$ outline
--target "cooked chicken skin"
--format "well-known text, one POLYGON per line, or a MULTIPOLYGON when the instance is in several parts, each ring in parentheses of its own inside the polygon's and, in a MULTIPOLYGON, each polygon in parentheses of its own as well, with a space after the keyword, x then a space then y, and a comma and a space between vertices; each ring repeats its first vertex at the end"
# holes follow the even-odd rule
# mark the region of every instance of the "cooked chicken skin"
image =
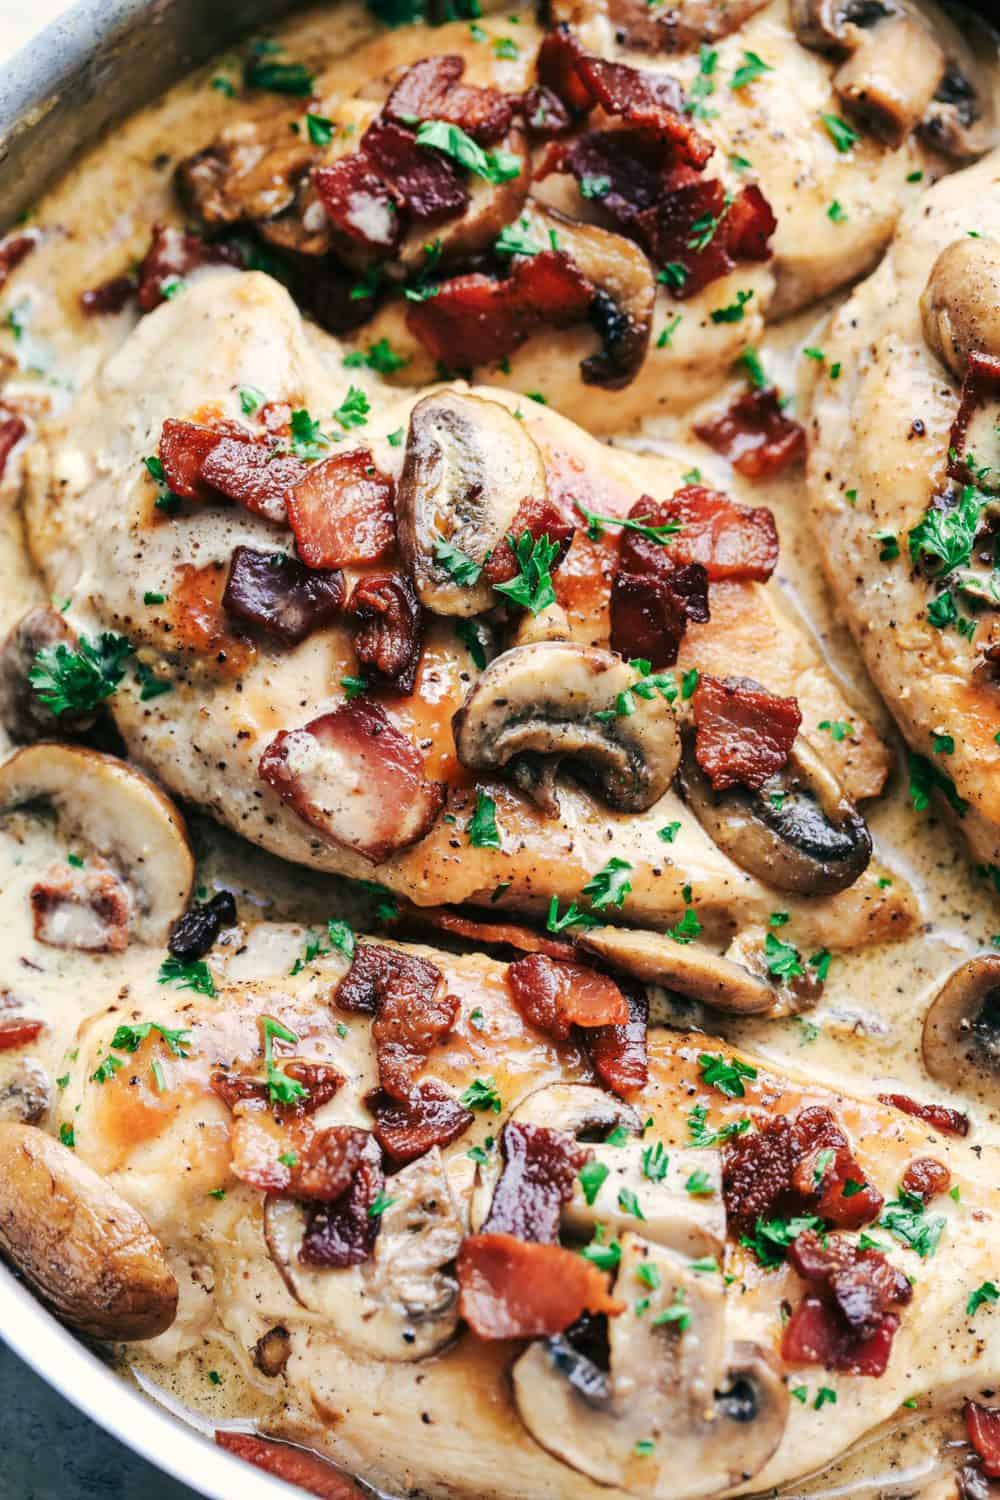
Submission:
MULTIPOLYGON (((117 630, 130 636, 148 669, 173 681, 172 691, 144 701, 130 675, 110 704, 132 754, 178 794, 264 847, 296 862, 384 883, 422 906, 486 897, 508 880, 507 904, 545 909, 551 896, 571 902, 613 849, 633 864, 632 891, 623 916, 653 923, 678 921, 690 883, 705 926, 720 933, 767 920, 775 894, 729 861, 669 792, 646 813, 617 814, 567 782, 558 819, 549 818, 501 781, 489 787, 504 834, 501 850, 471 847, 462 830, 475 805, 468 775, 457 765, 450 722, 476 675, 473 661, 448 620, 429 617, 417 686, 412 696, 381 695, 389 718, 422 748, 427 776, 447 783, 449 813, 414 847, 376 864, 324 840, 257 776, 259 756, 277 731, 297 728, 345 699, 341 680, 355 672, 352 638, 339 619, 294 648, 262 643, 253 658, 232 634, 222 636, 224 661, 202 643, 189 650, 187 581, 195 568, 222 582, 234 545, 288 546, 288 532, 238 507, 200 506, 166 519, 154 506, 155 487, 144 467, 167 417, 240 417, 238 390, 250 386, 320 414, 339 406, 347 384, 335 343, 308 333, 285 290, 264 275, 207 271, 177 300, 148 316, 64 422, 56 423, 34 461, 27 512, 32 549, 52 591, 81 601, 67 616, 80 631, 117 630), (668 821, 683 825, 669 852, 656 831, 668 821)), ((800 695, 805 731, 854 797, 877 793, 888 769, 886 750, 852 710, 806 640, 782 614, 770 586, 722 584, 716 620, 690 630, 679 667, 758 673, 772 692, 800 695), (820 720, 854 719, 858 732, 840 745, 817 731, 820 720)), ((501 395, 541 444, 551 497, 567 506, 572 495, 604 514, 624 514, 640 494, 669 495, 681 482, 681 465, 610 450, 544 408, 501 395)), ((792 900, 810 941, 848 948, 904 933, 913 918, 912 898, 902 881, 883 888, 874 865, 841 896, 792 900)), ((607 640, 603 614, 610 543, 590 544, 579 528, 560 587, 575 634, 588 644, 607 640)), ((382 471, 398 474, 403 450, 387 436, 405 426, 412 401, 389 404, 372 386, 373 411, 362 435, 382 471)))
MULTIPOLYGON (((976 614, 965 600, 960 611, 973 622, 968 636, 951 626, 936 628, 928 611, 940 592, 925 573, 912 568, 907 540, 945 481, 952 425, 959 405, 959 381, 927 341, 920 303, 939 254, 974 234, 988 241, 1000 235, 1000 156, 995 154, 935 187, 905 219, 884 263, 833 316, 819 338, 827 362, 813 384, 808 480, 816 540, 830 582, 874 680, 910 745, 944 770, 969 808, 959 823, 978 859, 995 865, 1000 859, 1000 688, 981 662, 996 604, 976 614), (943 758, 935 746, 935 737, 951 735, 955 747, 943 758), (879 559, 889 537, 900 555, 879 559), (835 364, 843 372, 835 382, 826 374, 835 364)), ((981 288, 968 266, 958 280, 973 301, 981 288)), ((975 319, 988 338, 989 315, 975 319)), ((991 453, 980 449, 977 462, 992 463, 991 453)))

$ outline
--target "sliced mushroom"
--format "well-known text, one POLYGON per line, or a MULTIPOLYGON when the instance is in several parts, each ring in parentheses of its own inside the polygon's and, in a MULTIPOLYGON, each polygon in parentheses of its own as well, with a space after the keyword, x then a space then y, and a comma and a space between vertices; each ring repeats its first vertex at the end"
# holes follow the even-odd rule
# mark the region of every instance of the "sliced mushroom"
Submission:
POLYGON ((835 777, 801 734, 795 741, 787 764, 756 792, 742 786, 720 793, 714 791, 695 760, 693 736, 686 733, 679 777, 687 801, 714 842, 743 869, 774 888, 806 895, 832 894, 847 888, 863 873, 872 855, 872 841, 866 822, 843 791, 835 777))
POLYGON ((520 219, 529 238, 564 252, 598 291, 589 317, 603 344, 600 352, 583 359, 580 369, 584 383, 617 390, 632 381, 646 357, 652 325, 656 288, 653 270, 645 254, 630 240, 609 230, 571 219, 530 199, 520 219))
POLYGON ((28 1124, 35 1124, 44 1116, 51 1104, 52 1092, 49 1076, 46 1070, 38 1060, 33 1058, 19 1058, 0 1086, 0 1121, 13 1121, 28 1124))
POLYGON ((567 641, 571 639, 571 630, 565 610, 559 604, 552 604, 535 615, 530 610, 525 611, 517 626, 514 636, 513 644, 519 646, 531 645, 543 641, 567 641))
POLYGON ((899 12, 893 0, 792 0, 792 20, 797 38, 802 45, 812 50, 837 53, 844 53, 854 51, 863 41, 865 29, 899 12))
POLYGON ((28 675, 38 652, 44 648, 61 644, 75 645, 75 636, 62 615, 47 607, 38 607, 27 612, 14 626, 0 650, 0 722, 14 740, 24 742, 55 734, 64 737, 86 732, 94 723, 94 713, 76 714, 69 712, 56 717, 35 695, 28 675))
POLYGON ((1000 358, 1000 242, 992 238, 964 236, 950 243, 936 259, 920 302, 924 336, 927 344, 960 381, 964 380, 969 353, 974 351, 1000 358))
POLYGON ((510 1119, 513 1123, 528 1124, 565 1131, 580 1141, 603 1140, 613 1130, 620 1127, 636 1135, 641 1129, 641 1118, 634 1108, 600 1088, 585 1084, 550 1084, 525 1096, 511 1112, 510 1119))
POLYGON ((178 1288, 160 1245, 142 1216, 73 1152, 33 1125, 0 1123, 0 1251, 61 1319, 83 1333, 105 1340, 151 1339, 169 1327, 176 1316, 178 1288))
POLYGON ((968 1087, 973 1080, 993 1096, 1000 1090, 1000 954, 982 954, 962 964, 946 979, 927 1011, 922 1031, 922 1052, 924 1064, 930 1076, 940 1082, 968 1087))
POLYGON ((50 807, 64 836, 84 843, 105 859, 121 876, 129 888, 131 933, 141 941, 153 944, 165 943, 172 923, 186 910, 193 882, 194 863, 184 823, 176 810, 159 789, 143 775, 114 757, 84 748, 46 742, 21 749, 0 767, 0 815, 38 803, 50 807))
POLYGON ((559 809, 554 784, 561 760, 571 760, 575 771, 612 809, 637 813, 651 807, 667 790, 680 760, 680 738, 672 709, 660 695, 636 699, 633 714, 616 713, 619 696, 635 685, 635 670, 610 652, 569 642, 550 641, 511 649, 495 659, 483 673, 452 721, 458 758, 469 769, 492 772, 508 766, 514 782, 551 814, 559 809))
POLYGON ((717 954, 701 943, 680 944, 667 936, 650 931, 607 926, 583 931, 577 939, 577 946, 596 954, 613 966, 646 983, 656 984, 720 1010, 738 1014, 755 1014, 770 1010, 777 996, 772 988, 743 966, 717 954))
POLYGON ((650 6, 647 0, 608 0, 608 17, 616 29, 616 35, 625 45, 644 51, 664 51, 673 53, 693 50, 703 43, 713 43, 732 33, 766 4, 769 0, 666 0, 662 5, 650 6))
POLYGON ((541 1446, 575 1470, 604 1485, 617 1486, 627 1493, 680 1500, 695 1500, 752 1480, 776 1450, 786 1426, 789 1398, 772 1355, 762 1347, 745 1341, 725 1342, 725 1291, 720 1277, 693 1273, 684 1258, 630 1233, 624 1237, 615 1291, 629 1306, 608 1324, 609 1368, 607 1374, 573 1347, 566 1335, 533 1343, 511 1369, 515 1401, 522 1423, 541 1446), (637 1298, 645 1305, 641 1315, 632 1309, 637 1298))
POLYGON ((945 73, 945 55, 928 26, 903 10, 885 16, 862 32, 859 44, 834 76, 834 87, 847 112, 893 149, 897 149, 923 118, 945 73))
POLYGON ((508 533, 521 503, 530 496, 543 501, 546 495, 545 472, 538 446, 512 414, 498 403, 446 390, 424 397, 412 410, 401 478, 397 490, 397 514, 400 548, 422 603, 437 614, 469 617, 489 609, 496 601, 489 581, 478 576, 485 558, 508 533), (439 553, 443 543, 467 559, 476 581, 462 582, 450 551, 445 562, 439 553))
POLYGON ((348 1269, 321 1270, 303 1264, 299 1258, 307 1212, 301 1204, 271 1195, 265 1205, 265 1232, 269 1252, 295 1299, 329 1326, 338 1341, 378 1358, 393 1362, 419 1360, 438 1350, 453 1337, 458 1323, 457 1282, 450 1269, 465 1232, 439 1149, 435 1147, 392 1177, 389 1189, 390 1203, 383 1213, 372 1259, 348 1269))
POLYGON ((994 32, 967 11, 963 11, 963 34, 960 38, 955 27, 955 54, 949 56, 945 72, 921 125, 920 134, 928 146, 957 162, 969 161, 983 154, 996 143, 996 126, 993 83, 989 60, 995 53, 994 32))

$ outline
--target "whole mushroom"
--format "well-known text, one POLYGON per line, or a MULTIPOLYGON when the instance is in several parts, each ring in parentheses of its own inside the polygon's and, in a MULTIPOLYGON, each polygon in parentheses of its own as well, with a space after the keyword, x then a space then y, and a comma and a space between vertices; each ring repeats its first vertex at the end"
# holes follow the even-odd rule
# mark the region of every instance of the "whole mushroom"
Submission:
POLYGON ((924 1064, 930 1076, 939 1082, 966 1087, 974 1080, 992 1097, 1000 1093, 1000 954, 982 954, 963 963, 950 974, 938 991, 925 1016, 922 1035, 922 1052, 924 1064))
POLYGON ((937 257, 920 300, 924 336, 927 344, 959 381, 964 379, 970 353, 974 351, 1000 358, 1000 242, 992 238, 965 235, 946 246, 937 257))

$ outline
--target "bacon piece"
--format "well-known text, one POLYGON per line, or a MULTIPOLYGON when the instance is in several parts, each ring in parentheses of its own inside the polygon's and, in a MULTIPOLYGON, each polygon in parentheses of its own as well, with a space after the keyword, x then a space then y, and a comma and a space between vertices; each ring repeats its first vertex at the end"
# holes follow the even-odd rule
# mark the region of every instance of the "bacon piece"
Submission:
POLYGON ((37 1038, 45 1028, 45 1023, 40 1019, 19 1015, 5 1014, 0 1011, 0 1052, 10 1051, 26 1045, 37 1038))
MULTIPOLYGON (((562 563, 575 535, 575 525, 566 519, 561 511, 546 498, 529 497, 522 501, 511 523, 509 534, 517 543, 526 531, 535 541, 545 535, 550 543, 558 543, 558 550, 550 566, 550 572, 554 572, 562 563)), ((484 574, 492 586, 511 581, 518 574, 519 566, 508 536, 504 536, 494 547, 483 568, 484 574)))
POLYGON ((409 1099, 415 1088, 415 1076, 433 1049, 452 1029, 460 1007, 457 997, 447 994, 442 973, 432 964, 409 953, 366 942, 357 946, 350 970, 334 991, 334 1003, 343 1010, 373 1014, 372 1036, 375 1043, 381 1087, 396 1099, 409 1099))
POLYGON ((833 1234, 822 1236, 813 1230, 806 1230, 794 1240, 789 1248, 788 1259, 794 1270, 811 1285, 830 1294, 838 1312, 853 1333, 865 1338, 876 1330, 886 1313, 909 1303, 912 1298, 912 1287, 906 1276, 878 1250, 861 1250, 841 1235, 833 1234))
POLYGON ((672 154, 659 142, 632 130, 588 130, 548 153, 538 171, 538 177, 545 177, 554 171, 569 172, 580 182, 585 178, 603 178, 608 185, 600 200, 601 208, 624 228, 631 230, 643 212, 654 208, 664 191, 664 182, 672 167, 672 154))
POLYGON ((362 448, 330 457, 311 467, 286 497, 288 521, 295 535, 297 548, 307 567, 328 568, 379 560, 395 542, 394 482, 374 466, 370 450, 362 448))
POLYGON ((201 478, 221 494, 273 522, 280 523, 286 520, 286 496, 305 474, 307 465, 292 455, 276 455, 273 448, 252 437, 222 436, 202 461, 201 478))
POLYGON ((35 940, 53 947, 90 952, 122 953, 128 945, 131 904, 128 890, 113 869, 102 859, 94 857, 83 869, 61 864, 52 865, 30 891, 35 940))
POLYGON ((172 925, 167 946, 169 954, 187 964, 203 957, 209 952, 224 928, 234 926, 237 920, 237 910, 234 896, 229 890, 218 891, 208 902, 196 902, 172 925))
POLYGON ((406 315, 408 329, 434 357, 452 368, 466 369, 510 355, 543 326, 566 327, 586 319, 594 297, 594 287, 561 251, 544 251, 529 258, 516 258, 508 278, 497 280, 480 273, 470 273, 442 283, 438 294, 424 301, 409 304, 406 315))
POLYGON ((736 677, 719 678, 703 673, 690 703, 696 728, 695 759, 717 793, 740 784, 756 790, 785 765, 803 718, 796 699, 774 696, 747 679, 736 677))
POLYGON ((390 686, 405 694, 412 693, 420 660, 423 629, 423 611, 411 582, 404 574, 368 575, 357 582, 348 602, 347 612, 362 623, 355 637, 355 649, 359 664, 378 685, 390 686))
POLYGON ((967 1399, 964 1410, 964 1418, 968 1440, 982 1462, 983 1473, 990 1479, 1000 1479, 1000 1408, 989 1407, 967 1399))
POLYGON ((410 126, 414 119, 421 121, 438 120, 459 126, 482 146, 494 145, 510 131, 513 115, 511 104, 498 89, 461 84, 466 64, 461 56, 451 54, 424 58, 408 68, 390 92, 383 111, 384 118, 400 126, 410 126))
POLYGON ((778 224, 769 205, 757 187, 744 187, 728 204, 724 185, 717 179, 699 179, 687 168, 676 168, 663 182, 655 204, 630 218, 630 232, 658 265, 681 265, 685 274, 669 281, 670 294, 681 300, 695 296, 714 280, 729 273, 738 262, 767 260, 771 253, 768 241, 778 224))
POLYGON ((669 667, 676 662, 680 644, 687 627, 687 612, 666 577, 637 575, 619 572, 613 577, 610 600, 610 648, 628 659, 639 658, 648 660, 654 669, 669 667))
POLYGON ((969 482, 970 476, 966 462, 969 429, 978 410, 988 403, 1000 403, 1000 358, 972 349, 969 354, 958 407, 951 430, 949 445, 949 477, 961 483, 969 482))
POLYGON ((657 501, 645 495, 630 509, 629 518, 659 527, 671 521, 679 523, 681 529, 661 544, 630 529, 623 529, 619 543, 619 564, 623 571, 640 574, 672 574, 682 565, 699 564, 705 569, 708 581, 735 580, 768 581, 777 563, 779 550, 777 530, 772 512, 766 507, 746 507, 721 492, 698 485, 685 485, 667 500, 657 501))
POLYGON ((616 1094, 626 1095, 645 1086, 648 1080, 647 1032, 648 1026, 648 1000, 643 989, 622 984, 628 1006, 629 1018, 624 1024, 611 1024, 582 1031, 581 1038, 600 1081, 616 1094))
POLYGON ((333 619, 343 603, 344 581, 341 571, 311 571, 296 559, 282 553, 264 553, 242 546, 234 550, 223 599, 224 608, 242 622, 257 626, 277 636, 284 644, 295 645, 333 619))
POLYGON ((550 1336, 571 1326, 584 1313, 618 1315, 624 1306, 609 1295, 606 1277, 584 1258, 557 1245, 527 1243, 507 1234, 478 1234, 465 1237, 457 1261, 461 1314, 477 1337, 490 1340, 550 1336))
POLYGON ((802 1109, 792 1120, 782 1114, 761 1122, 756 1132, 727 1142, 723 1156, 723 1191, 728 1221, 736 1232, 751 1233, 758 1218, 816 1213, 843 1227, 857 1228, 876 1219, 884 1201, 853 1156, 848 1139, 830 1111, 821 1105, 802 1109))
POLYGON ((786 416, 780 407, 777 390, 770 388, 749 392, 738 398, 724 414, 714 420, 694 425, 697 435, 718 452, 729 459, 739 473, 750 479, 766 477, 780 471, 803 456, 805 449, 805 433, 801 425, 786 416))
POLYGON ((963 1137, 968 1135, 970 1127, 969 1117, 963 1113, 941 1105, 921 1103, 904 1094, 892 1093, 877 1096, 881 1102, 922 1120, 941 1133, 963 1137))
POLYGON ((313 170, 311 180, 325 211, 334 234, 348 250, 359 247, 368 252, 387 254, 393 250, 402 234, 403 225, 388 187, 366 156, 360 152, 353 152, 326 166, 318 166, 313 170))
POLYGON ((611 979, 595 970, 575 963, 560 962, 541 954, 533 954, 511 963, 506 972, 506 982, 517 1007, 526 1020, 556 1040, 566 1041, 574 1025, 589 1028, 609 1025, 624 1026, 630 1017, 625 995, 611 979))
POLYGON ((362 1159, 346 1192, 335 1203, 311 1206, 299 1256, 304 1264, 321 1267, 341 1268, 362 1263, 372 1252, 381 1222, 380 1215, 371 1216, 369 1211, 383 1189, 384 1177, 380 1163, 374 1153, 362 1159))
POLYGON ((268 1085, 257 1069, 253 1071, 229 1071, 221 1068, 213 1071, 210 1077, 210 1087, 232 1112, 242 1102, 252 1100, 267 1107, 276 1119, 303 1118, 314 1113, 332 1098, 344 1082, 343 1076, 332 1065, 293 1058, 282 1059, 281 1070, 306 1090, 306 1096, 287 1104, 270 1101, 268 1085))
POLYGON ((256 1099, 243 1099, 234 1106, 232 1130, 232 1171, 240 1180, 260 1191, 290 1196, 303 1201, 329 1203, 339 1200, 348 1190, 359 1166, 371 1153, 369 1132, 341 1124, 317 1131, 307 1118, 290 1116, 279 1119, 256 1099))
POLYGON ((4 287, 10 275, 37 247, 40 237, 37 231, 11 234, 0 240, 0 291, 4 287))
POLYGON ((153 230, 151 242, 138 272, 138 302, 142 312, 149 312, 165 299, 165 286, 207 265, 224 265, 242 267, 243 261, 240 251, 223 243, 209 243, 196 234, 158 223, 153 230))
POLYGON ((422 838, 435 821, 444 803, 444 785, 424 779, 422 758, 413 743, 396 728, 379 705, 359 697, 297 729, 278 733, 264 752, 259 763, 259 774, 304 821, 335 843, 376 862, 422 838))
MULTIPOLYGON (((202 502, 210 501, 214 494, 202 477, 202 464, 227 429, 168 418, 163 424, 159 445, 159 455, 167 485, 174 494, 182 498, 202 502)), ((231 424, 228 430, 235 430, 235 424, 231 424)))
POLYGON ((572 115, 587 114, 594 104, 592 92, 579 76, 577 69, 577 61, 585 55, 585 49, 566 25, 560 25, 543 38, 536 61, 536 71, 540 85, 550 90, 561 100, 572 115))
POLYGON ((413 907, 406 913, 416 926, 427 924, 442 931, 471 941, 482 947, 491 945, 508 947, 527 953, 541 953, 555 959, 573 960, 576 953, 573 944, 546 936, 520 924, 504 922, 485 922, 446 907, 413 907))
POLYGON ((218 1429, 214 1432, 216 1444, 237 1457, 275 1476, 286 1483, 322 1500, 364 1500, 362 1492, 352 1479, 323 1458, 308 1450, 243 1432, 218 1429))
POLYGON ((862 1338, 844 1329, 834 1307, 822 1298, 810 1292, 798 1304, 784 1330, 781 1347, 781 1359, 794 1364, 819 1364, 829 1369, 860 1376, 881 1377, 887 1366, 894 1336, 900 1321, 894 1314, 886 1314, 873 1333, 862 1338))
POLYGON ((915 1158, 907 1167, 901 1181, 901 1190, 917 1197, 925 1204, 949 1189, 951 1182, 951 1174, 947 1166, 932 1157, 915 1158))
POLYGON ((442 973, 434 964, 413 954, 378 944, 364 942, 357 945, 349 971, 335 988, 333 999, 338 1008, 349 1013, 376 1015, 382 1002, 392 989, 403 990, 412 1006, 419 1010, 429 1005, 444 984, 442 973))
POLYGON ((89 316, 119 314, 136 294, 138 286, 137 277, 129 272, 110 278, 96 287, 82 291, 79 300, 82 311, 89 316))
POLYGON ((508 1234, 527 1241, 554 1243, 558 1240, 562 1206, 572 1198, 577 1175, 592 1153, 564 1132, 535 1125, 507 1123, 500 1140, 505 1165, 495 1188, 488 1215, 482 1226, 482 1232, 508 1234))
POLYGON ((0 481, 5 474, 7 463, 13 450, 27 432, 27 427, 23 419, 16 414, 3 416, 4 409, 0 407, 0 481))
POLYGON ((374 1090, 365 1096, 364 1102, 375 1118, 374 1135, 380 1146, 395 1163, 404 1164, 423 1155, 433 1147, 447 1145, 468 1129, 475 1116, 445 1089, 431 1080, 420 1085, 405 1099, 396 1099, 384 1090, 374 1090))
POLYGON ((413 132, 379 118, 368 127, 362 140, 362 151, 390 187, 399 209, 420 226, 426 227, 464 212, 469 202, 468 190, 450 160, 434 149, 419 145, 413 132))
POLYGON ((573 120, 565 104, 553 90, 542 85, 531 86, 522 96, 520 106, 523 119, 529 135, 533 141, 549 140, 567 133, 573 128, 573 120))

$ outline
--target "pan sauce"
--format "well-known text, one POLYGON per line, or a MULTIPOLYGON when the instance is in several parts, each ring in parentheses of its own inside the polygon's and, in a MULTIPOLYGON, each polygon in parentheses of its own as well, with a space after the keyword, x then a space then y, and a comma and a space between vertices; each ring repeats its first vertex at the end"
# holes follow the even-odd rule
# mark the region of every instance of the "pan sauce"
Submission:
MULTIPOLYGON (((933 810, 917 815, 908 804, 905 771, 897 768, 883 797, 866 811, 883 859, 918 891, 923 926, 901 943, 836 959, 822 1000, 804 1020, 720 1020, 715 1028, 728 1042, 822 1081, 871 1094, 890 1087, 970 1111, 976 1146, 991 1154, 1000 1140, 996 1113, 984 1099, 932 1085, 919 1063, 920 1025, 931 991, 959 958, 988 947, 1000 924, 996 899, 973 871, 956 833, 933 810)), ((41 204, 30 220, 44 231, 43 244, 10 283, 0 312, 12 311, 22 334, 3 333, 2 353, 18 362, 7 390, 30 410, 61 409, 87 381, 100 359, 127 335, 133 315, 84 320, 78 309, 78 292, 109 277, 144 250, 153 222, 174 212, 170 177, 176 160, 210 139, 231 116, 233 104, 207 81, 237 69, 225 59, 175 89, 95 148, 41 204)), ((118 994, 138 976, 141 954, 84 959, 88 987, 80 985, 81 959, 53 950, 46 972, 26 971, 20 959, 29 937, 27 889, 54 852, 44 839, 0 836, 0 988, 31 989, 52 1026, 35 1051, 52 1076, 58 1075, 94 993, 118 994)), ((801 493, 802 473, 750 486, 709 450, 695 444, 702 475, 746 503, 771 506, 782 538, 776 583, 855 702, 888 734, 888 722, 819 575, 801 493)), ((201 884, 236 891, 242 916, 306 925, 335 913, 352 919, 352 897, 334 877, 302 876, 206 823, 197 825, 201 884)), ((910 1494, 938 1470, 944 1445, 960 1436, 954 1408, 914 1413, 869 1437, 813 1481, 781 1492, 832 1496, 910 1494)), ((219 1326, 207 1325, 203 1347, 170 1363, 132 1351, 134 1369, 145 1388, 163 1392, 202 1419, 266 1419, 273 1401, 267 1381, 246 1379, 219 1326)), ((44 594, 25 552, 17 510, 17 465, 12 465, 2 491, 0 634, 44 594)), ((347 54, 371 33, 373 25, 360 6, 338 6, 335 28, 320 15, 292 22, 279 33, 293 55, 321 47, 347 54)), ((758 345, 781 390, 794 391, 803 348, 812 344, 833 300, 763 334, 758 345)), ((698 410, 679 419, 651 418, 641 432, 616 439, 625 446, 693 456, 687 435, 698 410)), ((276 952, 298 953, 303 925, 262 932, 268 965, 276 952)), ((393 397, 360 372, 353 372, 375 405, 393 397)), ((0 1087, 14 1065, 0 1054, 0 1087)), ((933 1274, 947 1276, 947 1261, 940 1260, 933 1274)))

